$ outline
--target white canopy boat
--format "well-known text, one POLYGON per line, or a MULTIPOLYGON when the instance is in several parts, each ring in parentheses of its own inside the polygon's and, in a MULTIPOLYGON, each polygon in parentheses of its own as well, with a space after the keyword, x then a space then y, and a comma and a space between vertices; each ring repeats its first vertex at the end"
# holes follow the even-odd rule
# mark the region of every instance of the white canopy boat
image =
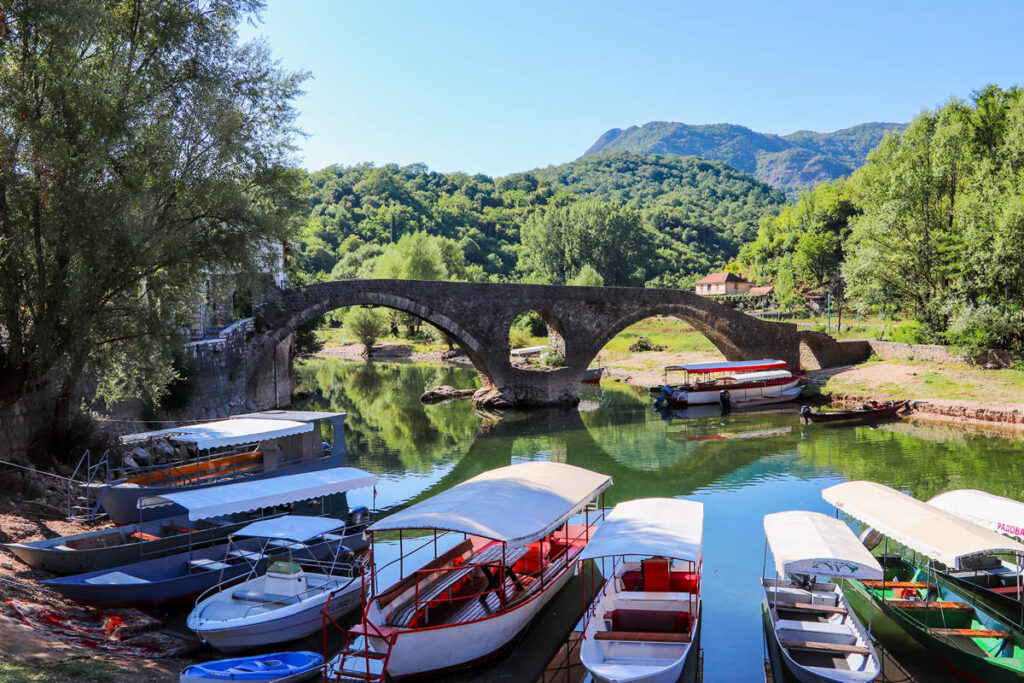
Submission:
POLYGON ((343 430, 344 413, 323 413, 304 411, 270 411, 203 423, 122 436, 121 443, 135 446, 160 438, 186 447, 197 456, 193 459, 151 467, 134 468, 118 480, 89 484, 90 493, 116 525, 147 521, 181 512, 172 508, 145 510, 141 516, 136 504, 140 498, 165 493, 209 487, 240 479, 262 479, 323 469, 342 464, 345 445, 343 430), (322 440, 322 423, 331 424, 333 443, 328 452, 322 440))
POLYGON ((187 625, 203 641, 223 652, 232 653, 298 639, 319 631, 323 625, 324 613, 336 620, 362 604, 361 566, 342 542, 345 525, 336 519, 293 515, 252 523, 231 536, 231 546, 238 540, 257 538, 263 542, 254 553, 236 549, 241 557, 250 559, 250 571, 240 584, 234 579, 214 587, 201 595, 187 619, 187 625), (324 541, 337 541, 326 559, 315 560, 308 546, 324 541), (265 556, 282 551, 283 555, 272 558, 268 564, 258 562, 265 556))
POLYGON ((509 645, 572 575, 577 558, 594 531, 598 510, 593 507, 612 482, 610 477, 570 465, 551 462, 531 462, 490 470, 373 524, 367 532, 371 537, 372 572, 362 621, 348 632, 362 641, 362 647, 348 647, 328 665, 328 677, 335 680, 379 680, 460 669, 490 658, 509 645), (380 533, 399 540, 399 559, 378 565, 374 546, 380 533), (407 553, 402 540, 403 530, 429 530, 421 545, 407 553), (399 580, 387 587, 377 585, 381 571, 398 565, 399 580), (402 570, 412 555, 433 558, 409 572, 402 570))
MULTIPOLYGON (((1024 579, 1021 566, 993 554, 973 557, 963 569, 943 572, 947 578, 963 587, 976 592, 987 603, 1020 624, 1024 624, 1024 579)), ((926 501, 931 505, 997 533, 1005 535, 1019 541, 1024 540, 1024 503, 978 490, 960 489, 942 493, 926 501)))
POLYGON ((762 588, 765 595, 762 607, 764 618, 771 635, 773 661, 779 656, 793 676, 802 683, 865 683, 875 680, 881 671, 879 659, 870 637, 850 607, 838 583, 818 582, 816 578, 854 578, 875 581, 883 579, 882 567, 843 521, 819 513, 803 511, 789 511, 765 515, 764 520, 765 535, 775 562, 775 578, 762 578, 762 588))
POLYGON ((806 383, 805 378, 794 376, 788 369, 788 364, 784 361, 768 359, 749 361, 728 361, 670 366, 665 368, 665 383, 655 401, 655 405, 679 408, 701 404, 721 404, 723 408, 728 407, 759 406, 796 400, 806 383), (668 372, 684 372, 684 381, 680 384, 668 384, 668 372))
POLYGON ((695 501, 666 498, 651 498, 624 502, 616 505, 580 555, 579 560, 601 560, 602 574, 609 577, 587 612, 581 651, 582 662, 598 683, 671 683, 695 680, 698 660, 701 606, 700 589, 702 558, 703 504, 695 501))
POLYGON ((885 541, 883 548, 885 578, 881 581, 850 581, 850 588, 870 600, 918 642, 952 669, 973 680, 1018 682, 1024 680, 1024 633, 1009 620, 980 601, 976 590, 966 589, 948 579, 947 573, 971 569, 977 558, 997 554, 1013 557, 1018 568, 1024 560, 1024 544, 881 484, 867 481, 851 481, 829 487, 821 491, 824 499, 881 534, 885 541), (904 547, 901 554, 888 554, 889 538, 904 547))

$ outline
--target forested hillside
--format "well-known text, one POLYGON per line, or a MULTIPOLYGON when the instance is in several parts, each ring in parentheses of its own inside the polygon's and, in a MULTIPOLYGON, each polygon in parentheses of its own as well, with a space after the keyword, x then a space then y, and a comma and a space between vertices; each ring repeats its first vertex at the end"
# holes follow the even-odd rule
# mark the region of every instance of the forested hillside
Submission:
MULTIPOLYGON (((782 194, 723 163, 675 156, 616 153, 496 179, 483 175, 433 173, 425 165, 330 167, 309 175, 307 185, 308 217, 304 218, 294 247, 301 269, 312 276, 318 273, 334 278, 381 275, 387 245, 397 244, 404 235, 421 232, 439 239, 438 249, 445 257, 446 276, 514 281, 564 281, 575 277, 588 264, 609 284, 680 286, 735 257, 741 244, 754 238, 760 217, 776 213, 785 202, 782 194), (592 209, 574 213, 574 220, 596 220, 581 229, 599 231, 613 225, 636 238, 639 249, 628 264, 608 262, 603 273, 595 255, 581 253, 575 258, 567 246, 561 250, 562 266, 544 269, 522 256, 521 231, 532 215, 555 211, 583 202, 592 209), (627 212, 612 216, 608 210, 627 212)), ((555 223, 538 220, 534 235, 558 243, 569 238, 555 223), (542 236, 544 230, 559 232, 542 236)), ((592 234, 595 244, 601 236, 592 234)))
POLYGON ((868 163, 848 179, 820 185, 775 216, 762 219, 756 241, 744 246, 739 260, 749 275, 774 284, 777 299, 793 298, 797 287, 827 290, 841 308, 845 300, 857 307, 907 312, 917 320, 916 341, 940 342, 968 349, 1000 348, 1024 351, 1024 90, 989 86, 973 94, 971 101, 953 99, 939 109, 922 112, 900 133, 886 138, 869 156, 868 163))
POLYGON ((644 125, 606 131, 584 154, 584 158, 611 151, 669 154, 683 156, 695 155, 703 158, 722 161, 792 195, 819 183, 848 175, 863 164, 869 151, 878 145, 887 131, 904 129, 905 124, 889 123, 867 123, 828 133, 800 131, 784 136, 756 132, 745 127, 731 124, 691 125, 672 122, 652 122, 644 125))

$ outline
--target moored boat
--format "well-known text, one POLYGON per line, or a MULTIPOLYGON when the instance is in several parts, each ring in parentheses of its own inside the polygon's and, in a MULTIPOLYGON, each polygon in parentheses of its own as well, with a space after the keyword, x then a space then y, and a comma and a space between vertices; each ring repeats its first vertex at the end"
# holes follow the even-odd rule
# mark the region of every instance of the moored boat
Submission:
MULTIPOLYGON (((142 606, 181 602, 197 595, 217 584, 247 575, 254 563, 261 572, 266 566, 271 553, 265 552, 259 539, 247 538, 235 544, 223 543, 105 569, 46 580, 42 583, 64 596, 77 601, 98 606, 142 606)), ((298 501, 324 497, 375 484, 376 476, 354 468, 336 468, 319 472, 284 476, 269 480, 240 482, 216 488, 177 492, 141 501, 142 505, 183 505, 188 508, 190 517, 221 514, 223 510, 242 508, 254 509, 270 508, 298 501)), ((362 536, 366 520, 339 533, 332 534, 309 546, 308 560, 326 557, 339 543, 353 550, 366 546, 362 536)))
POLYGON ((599 384, 604 373, 604 366, 593 366, 586 369, 580 383, 587 384, 599 384))
POLYGON ((796 400, 806 383, 804 378, 792 375, 785 361, 766 359, 753 361, 701 363, 665 367, 666 380, 655 401, 656 405, 678 408, 701 404, 720 404, 723 408, 773 404, 796 400), (667 377, 669 372, 684 372, 684 382, 677 384, 669 383, 667 377))
POLYGON ((775 577, 761 580, 764 595, 762 610, 770 641, 772 661, 782 663, 800 683, 867 683, 876 679, 881 671, 880 661, 870 637, 850 607, 839 584, 816 579, 844 579, 882 580, 883 574, 880 564, 842 521, 819 513, 803 511, 788 511, 765 515, 764 522, 766 540, 775 564, 775 577))
POLYGON ((490 470, 373 524, 366 532, 371 536, 371 571, 362 621, 348 632, 362 642, 345 649, 328 666, 327 676, 335 680, 377 680, 450 671, 487 660, 509 645, 572 575, 575 562, 595 528, 591 507, 612 482, 610 477, 573 466, 551 462, 531 462, 490 470), (383 533, 399 537, 399 558, 379 565, 375 553, 376 538, 383 533), (407 530, 429 531, 412 551, 404 552, 401 534, 407 530), (399 579, 389 585, 379 586, 380 573, 398 565, 399 579))
POLYGON ((585 615, 584 633, 580 653, 582 663, 598 683, 671 683, 696 680, 700 630, 703 503, 678 499, 652 498, 619 503, 606 518, 579 557, 580 561, 593 560, 610 574, 585 615))
POLYGON ((910 496, 874 482, 852 481, 826 488, 822 493, 824 499, 881 534, 884 539, 883 560, 884 578, 880 581, 850 581, 849 586, 866 598, 954 672, 971 680, 988 681, 1024 681, 1024 634, 1008 620, 1001 617, 943 578, 940 569, 961 570, 969 565, 971 558, 999 553, 1024 558, 1024 545, 910 496), (905 555, 887 553, 889 538, 909 550, 905 555), (930 564, 917 561, 915 554, 930 558, 930 564))
POLYGON ((141 513, 136 504, 140 498, 169 492, 217 486, 238 478, 261 479, 322 469, 342 464, 345 449, 342 424, 345 413, 317 413, 298 411, 274 411, 212 422, 166 429, 121 437, 122 443, 136 445, 159 438, 186 447, 197 456, 193 459, 161 466, 138 468, 113 481, 89 484, 90 493, 115 524, 122 525, 147 521, 180 512, 172 509, 151 509, 141 513), (325 450, 322 440, 321 421, 333 425, 334 444, 325 450))
POLYGON ((296 683, 309 680, 319 674, 323 667, 323 656, 317 653, 305 651, 273 653, 206 662, 187 666, 180 672, 179 683, 206 683, 210 681, 259 681, 279 683, 296 683))
POLYGON ((310 560, 315 554, 307 547, 318 539, 344 530, 345 524, 330 518, 298 516, 288 516, 252 523, 232 535, 232 545, 241 540, 258 537, 264 541, 258 554, 239 553, 251 561, 249 574, 240 582, 234 581, 216 586, 199 598, 195 607, 187 618, 187 625, 202 640, 220 651, 230 653, 303 638, 322 629, 325 612, 330 619, 338 619, 362 604, 361 566, 352 552, 340 544, 334 546, 328 556, 318 561, 310 560), (285 552, 268 565, 263 573, 259 571, 259 554, 268 554, 272 543, 285 552))
POLYGON ((910 402, 906 400, 895 402, 890 401, 885 403, 871 401, 858 408, 829 411, 812 411, 810 407, 806 405, 801 408, 801 416, 806 420, 817 423, 849 421, 862 421, 883 419, 893 417, 910 402))
MULTIPOLYGON (((964 569, 943 571, 943 577, 967 590, 1019 625, 1024 625, 1024 584, 1024 569, 1019 562, 1010 562, 994 554, 971 557, 964 569)), ((942 493, 928 500, 929 504, 995 532, 1020 540, 1024 540, 1024 503, 978 490, 960 489, 942 493)))

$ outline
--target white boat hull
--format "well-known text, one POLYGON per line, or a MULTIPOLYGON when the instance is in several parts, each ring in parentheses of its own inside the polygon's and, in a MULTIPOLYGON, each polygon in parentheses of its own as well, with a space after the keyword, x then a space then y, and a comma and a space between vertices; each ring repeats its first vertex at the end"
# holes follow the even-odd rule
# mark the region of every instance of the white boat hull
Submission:
MULTIPOLYGON (((880 673, 880 662, 868 634, 856 617, 838 586, 834 584, 816 584, 830 587, 836 595, 836 604, 846 609, 845 628, 856 644, 869 650, 869 655, 850 654, 843 657, 836 654, 835 660, 844 660, 847 664, 847 669, 807 665, 796 660, 790 650, 781 645, 779 631, 786 630, 787 620, 781 620, 769 610, 773 594, 771 588, 776 582, 772 579, 764 579, 765 597, 762 606, 769 628, 772 648, 781 658, 784 665, 795 678, 802 683, 868 683, 876 679, 880 673)), ((837 620, 833 617, 830 621, 810 625, 811 630, 805 632, 803 637, 817 641, 834 642, 845 636, 832 622, 837 620)), ((786 582, 780 582, 780 596, 787 589, 786 582)))
MULTIPOLYGON (((619 578, 613 576, 595 599, 592 612, 586 627, 580 653, 582 663, 597 683, 674 683, 678 681, 695 679, 696 669, 695 652, 699 652, 699 641, 701 608, 699 598, 692 598, 690 593, 651 592, 635 591, 620 592, 619 578), (678 609, 694 607, 696 612, 690 632, 693 636, 689 642, 681 643, 634 641, 595 640, 596 632, 605 630, 605 614, 616 607, 621 598, 639 603, 649 601, 656 607, 678 609)), ((621 568, 633 567, 631 562, 621 568)))
MULTIPOLYGON (((308 636, 322 629, 323 623, 323 614, 329 593, 325 591, 317 591, 299 602, 284 604, 270 611, 249 615, 243 613, 234 618, 218 619, 203 616, 218 604, 237 602, 232 596, 236 590, 245 590, 246 586, 260 579, 254 579, 229 588, 201 602, 188 617, 187 624, 201 640, 223 653, 236 653, 259 647, 291 641, 308 636)), ((328 609, 329 616, 336 620, 360 606, 362 601, 362 581, 357 577, 333 592, 328 609)))
MULTIPOLYGON (((538 594, 524 603, 497 615, 479 621, 420 629, 399 629, 387 665, 388 676, 395 678, 445 671, 483 661, 511 643, 573 575, 570 567, 565 570, 538 594)), ((383 624, 383 617, 375 601, 368 608, 367 616, 370 624, 383 624)), ((388 645, 382 638, 370 636, 368 640, 373 651, 387 653, 388 645)))
POLYGON ((691 405, 702 404, 719 404, 721 390, 725 388, 729 393, 732 404, 765 404, 787 400, 793 400, 800 394, 798 390, 794 395, 793 390, 801 383, 801 379, 794 377, 790 382, 773 386, 744 389, 724 387, 706 391, 690 391, 684 392, 686 402, 691 405))

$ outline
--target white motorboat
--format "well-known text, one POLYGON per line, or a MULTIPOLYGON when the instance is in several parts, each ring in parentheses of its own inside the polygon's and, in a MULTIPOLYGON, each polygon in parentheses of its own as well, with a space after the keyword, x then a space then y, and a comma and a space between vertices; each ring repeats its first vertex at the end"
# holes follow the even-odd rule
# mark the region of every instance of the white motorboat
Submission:
POLYGON ((842 521, 819 513, 803 511, 788 511, 766 515, 764 519, 765 535, 775 561, 776 577, 762 579, 763 598, 762 609, 767 629, 770 633, 772 658, 777 667, 780 660, 796 679, 804 683, 869 683, 880 674, 880 662, 869 635, 850 607, 839 584, 815 579, 835 578, 877 581, 883 578, 882 568, 873 556, 842 521))
POLYGON ((586 624, 580 653, 582 662, 598 683, 671 683, 696 680, 701 612, 700 584, 702 560, 703 503, 678 499, 653 498, 623 502, 614 508, 578 559, 600 561, 603 575, 611 574, 585 615, 586 624))
POLYGON ((551 462, 531 462, 490 470, 371 525, 367 531, 371 537, 372 573, 362 622, 348 631, 356 640, 327 665, 328 679, 373 681, 461 669, 488 659, 510 644, 572 576, 576 560, 588 541, 599 513, 593 506, 612 482, 610 477, 570 465, 551 462), (399 557, 388 563, 377 563, 374 543, 382 532, 399 541, 399 557), (377 586, 382 571, 392 571, 400 577, 392 585, 377 586), (410 550, 401 533, 419 529, 416 547, 410 550))
POLYGON ((252 523, 231 536, 231 544, 246 539, 261 539, 261 547, 255 551, 237 548, 232 551, 251 561, 251 571, 241 583, 230 581, 212 588, 201 596, 186 623, 201 639, 222 652, 231 653, 302 638, 322 629, 324 611, 331 619, 338 619, 361 604, 362 594, 361 568, 352 552, 342 545, 345 525, 336 519, 291 515, 252 523), (325 559, 313 560, 308 546, 334 541, 332 551, 325 559), (268 562, 257 561, 275 552, 280 553, 268 562), (265 573, 260 573, 260 567, 266 567, 265 573))

